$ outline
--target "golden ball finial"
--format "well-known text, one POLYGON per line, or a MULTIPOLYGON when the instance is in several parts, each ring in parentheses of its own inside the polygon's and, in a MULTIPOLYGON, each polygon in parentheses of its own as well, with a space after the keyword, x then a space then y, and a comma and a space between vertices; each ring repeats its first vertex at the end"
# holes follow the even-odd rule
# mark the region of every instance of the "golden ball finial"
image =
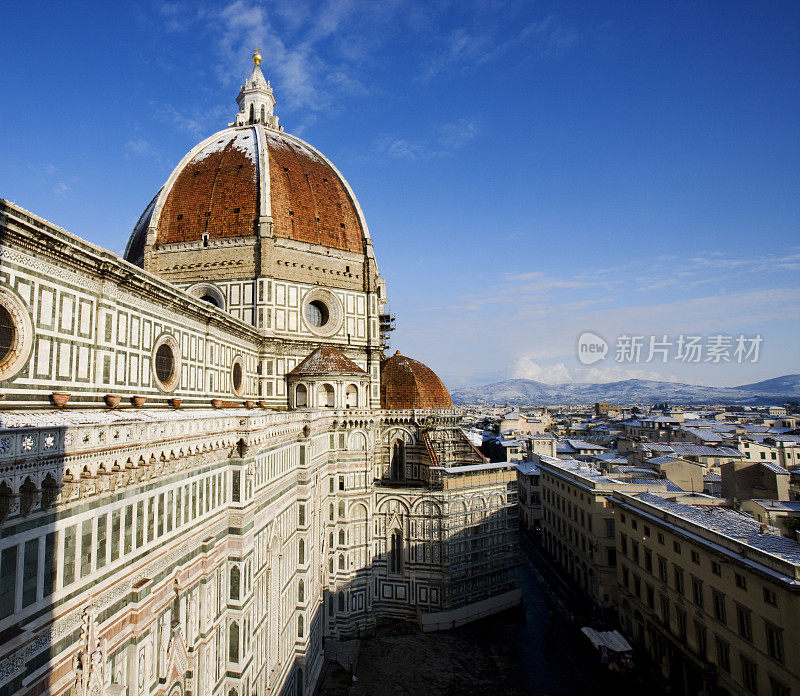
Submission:
POLYGON ((262 56, 261 56, 259 48, 255 48, 253 56, 252 59, 255 66, 259 66, 261 64, 262 60, 262 56))

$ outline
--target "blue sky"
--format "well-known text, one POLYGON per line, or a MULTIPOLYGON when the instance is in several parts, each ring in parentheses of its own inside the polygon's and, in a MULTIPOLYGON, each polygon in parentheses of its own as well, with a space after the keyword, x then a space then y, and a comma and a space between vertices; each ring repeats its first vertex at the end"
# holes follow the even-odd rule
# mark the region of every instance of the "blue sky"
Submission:
POLYGON ((793 2, 408 2, 403 0, 326 2, 237 2, 4 3, 0 59, 5 68, 0 114, 0 194, 94 243, 121 253, 134 222, 178 161, 195 143, 233 120, 237 89, 249 71, 252 48, 260 46, 283 126, 328 154, 351 183, 364 210, 398 323, 392 346, 431 365, 451 387, 519 376, 553 382, 650 377, 729 386, 800 371, 800 4, 793 2), (620 335, 682 335, 762 335, 757 363, 616 362, 613 345, 620 335), (585 367, 576 360, 576 337, 586 329, 598 333, 613 346, 606 361, 585 367))

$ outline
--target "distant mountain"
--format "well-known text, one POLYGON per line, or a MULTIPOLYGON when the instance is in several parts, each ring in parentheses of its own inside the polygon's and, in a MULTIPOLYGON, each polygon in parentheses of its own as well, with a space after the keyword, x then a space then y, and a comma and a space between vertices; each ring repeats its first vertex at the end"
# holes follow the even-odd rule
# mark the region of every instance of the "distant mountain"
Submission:
POLYGON ((794 374, 736 387, 714 387, 635 379, 606 383, 572 383, 553 385, 526 379, 513 379, 481 386, 456 389, 452 393, 453 403, 464 404, 474 403, 528 405, 567 404, 586 404, 602 401, 608 401, 619 405, 634 404, 647 405, 666 402, 670 404, 729 404, 740 403, 749 405, 780 404, 790 400, 800 399, 800 375, 794 374))
POLYGON ((792 395, 796 398, 800 391, 800 375, 795 374, 791 375, 786 375, 755 383, 743 385, 735 388, 735 389, 752 393, 782 395, 792 395))

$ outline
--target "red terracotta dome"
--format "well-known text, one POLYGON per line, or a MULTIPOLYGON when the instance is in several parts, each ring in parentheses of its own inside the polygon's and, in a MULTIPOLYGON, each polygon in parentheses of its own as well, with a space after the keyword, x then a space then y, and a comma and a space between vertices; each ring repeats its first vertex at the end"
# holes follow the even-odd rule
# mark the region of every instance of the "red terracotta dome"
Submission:
POLYGON ((141 266, 145 246, 196 243, 201 241, 257 237, 260 219, 271 218, 274 237, 362 254, 369 234, 359 206, 348 184, 331 163, 316 149, 292 135, 256 123, 224 129, 201 142, 186 155, 142 215, 134 229, 125 252, 125 259, 141 266), (152 235, 152 242, 147 241, 149 231, 152 235))
POLYGON ((402 355, 398 351, 381 365, 381 407, 385 409, 451 409, 453 405, 449 392, 440 379, 429 367, 418 361, 402 355))

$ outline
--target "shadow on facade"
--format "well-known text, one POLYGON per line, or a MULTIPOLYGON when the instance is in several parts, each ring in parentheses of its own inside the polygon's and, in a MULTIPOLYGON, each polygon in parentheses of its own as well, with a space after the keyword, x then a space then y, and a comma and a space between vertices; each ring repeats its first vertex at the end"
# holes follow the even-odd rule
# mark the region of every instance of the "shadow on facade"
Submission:
MULTIPOLYGON (((78 484, 64 470, 64 440, 66 428, 55 427, 44 430, 40 428, 3 429, 0 434, 0 475, 0 647, 0 696, 25 692, 27 678, 49 664, 58 647, 51 641, 45 641, 30 649, 30 642, 37 627, 51 625, 57 605, 53 603, 58 573, 58 543, 56 523, 63 488, 78 484)), ((71 534, 60 542, 73 553, 73 562, 61 570, 62 575, 73 582, 88 574, 85 564, 74 556, 78 536, 82 531, 73 526, 71 534)))
POLYGON ((72 696, 140 696, 147 693, 168 696, 309 694, 322 670, 325 641, 374 635, 383 621, 432 622, 441 627, 453 627, 498 610, 492 600, 514 588, 513 567, 518 563, 516 505, 505 500, 499 511, 477 506, 464 493, 446 500, 443 490, 408 488, 404 491, 433 504, 411 507, 403 499, 402 482, 373 486, 379 501, 374 515, 355 519, 347 514, 321 520, 321 538, 310 538, 290 572, 298 603, 279 601, 286 588, 268 580, 271 596, 261 617, 255 611, 258 588, 234 540, 243 530, 230 528, 237 513, 229 504, 253 499, 239 473, 248 463, 235 442, 225 463, 205 459, 216 482, 194 489, 173 465, 178 453, 125 462, 123 449, 109 449, 109 457, 94 470, 77 462, 65 470, 65 445, 76 429, 44 427, 7 429, 0 433, 0 450, 10 457, 0 474, 0 696, 68 693, 72 696), (131 566, 169 550, 169 558, 158 573, 133 581, 119 566, 127 558, 131 566), (199 547, 184 551, 174 531, 185 525, 187 538, 226 520, 218 536, 205 537, 199 547), (219 609, 208 629, 199 630, 208 602, 219 609), (280 640, 288 643, 287 656, 269 673, 280 640), (274 635, 257 640, 255 627, 265 617, 274 635), (220 472, 231 470, 229 485, 220 472), (101 597, 93 588, 105 584, 101 597), (136 635, 138 624, 147 635, 136 635))
MULTIPOLYGON (((519 563, 515 515, 503 511, 466 520, 463 528, 448 534, 439 518, 441 533, 433 535, 432 540, 407 539, 395 529, 383 536, 384 552, 373 556, 367 565, 345 573, 339 581, 334 578, 323 590, 322 599, 311 624, 319 629, 324 640, 364 638, 380 634, 387 622, 396 621, 412 622, 421 630, 436 626, 440 629, 454 628, 497 612, 519 603, 508 596, 516 589, 514 569, 519 563)), ((340 553, 327 551, 338 575, 340 553)), ((356 665, 346 664, 346 658, 339 663, 344 670, 355 669, 356 665)), ((408 520, 409 526, 422 520, 408 520)))

